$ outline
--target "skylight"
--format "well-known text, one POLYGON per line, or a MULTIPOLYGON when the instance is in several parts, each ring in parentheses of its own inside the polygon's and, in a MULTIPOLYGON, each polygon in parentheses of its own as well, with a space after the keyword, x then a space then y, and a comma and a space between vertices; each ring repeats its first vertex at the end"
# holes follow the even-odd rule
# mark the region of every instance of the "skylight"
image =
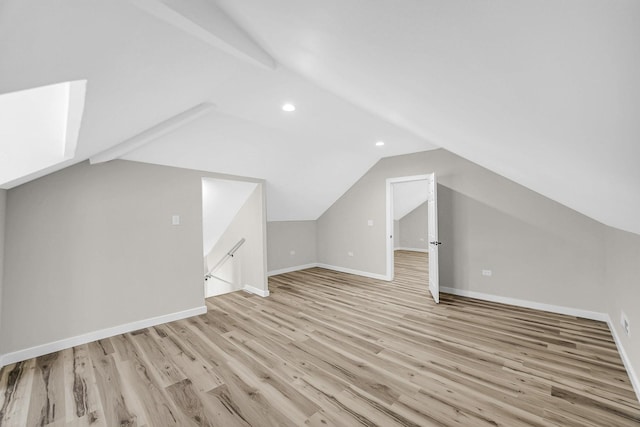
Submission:
POLYGON ((0 95, 0 188, 9 188, 27 181, 30 176, 74 157, 84 108, 86 80, 79 80, 39 87, 0 95))

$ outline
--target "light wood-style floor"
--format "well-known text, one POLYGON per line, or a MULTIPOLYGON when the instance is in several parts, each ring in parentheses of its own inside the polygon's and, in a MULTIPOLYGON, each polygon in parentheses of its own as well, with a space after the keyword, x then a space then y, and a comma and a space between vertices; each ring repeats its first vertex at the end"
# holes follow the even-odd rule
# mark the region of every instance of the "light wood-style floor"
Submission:
POLYGON ((236 292, 207 300, 208 314, 95 342, 9 366, 0 370, 0 424, 4 426, 84 425, 107 426, 191 426, 512 426, 619 426, 640 425, 640 407, 605 323, 445 295, 438 306, 427 295, 425 254, 397 252, 396 281, 389 283, 315 268, 270 278, 271 297, 265 298, 236 292))

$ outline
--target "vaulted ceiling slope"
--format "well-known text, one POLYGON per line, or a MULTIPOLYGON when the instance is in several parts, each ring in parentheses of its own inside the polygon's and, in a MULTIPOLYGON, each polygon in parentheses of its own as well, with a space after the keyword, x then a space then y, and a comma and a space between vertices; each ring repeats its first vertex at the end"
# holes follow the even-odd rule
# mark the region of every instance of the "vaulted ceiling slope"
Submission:
POLYGON ((350 0, 328 0, 320 2, 302 2, 295 0, 220 0, 223 7, 285 65, 357 105, 424 138, 606 224, 640 234, 640 25, 640 2, 634 0, 504 1, 383 0, 374 2, 350 0))
POLYGON ((59 164, 59 168, 91 157, 93 161, 120 158, 266 179, 269 220, 316 219, 381 157, 432 149, 436 146, 413 133, 360 108, 311 82, 280 64, 245 31, 212 2, 205 0, 119 0, 109 1, 65 0, 45 2, 34 0, 6 0, 0 7, 0 93, 76 79, 87 79, 84 116, 74 161, 59 164), (183 112, 205 111, 197 106, 215 105, 196 119, 186 123, 183 112), (298 108, 294 114, 280 110, 284 102, 294 102, 298 108), (125 152, 140 141, 149 143, 135 151, 125 152), (150 143, 147 135, 163 135, 150 143), (385 140, 386 146, 375 147, 377 140, 385 140), (183 127, 172 126, 182 121, 183 127))
POLYGON ((263 178, 267 181, 268 215, 269 220, 315 219, 381 157, 431 149, 439 145, 607 224, 640 234, 640 169, 636 164, 640 151, 640 2, 629 0, 612 1, 577 0, 562 2, 395 1, 326 0, 318 3, 293 0, 52 0, 5 0, 0 7, 0 94, 64 81, 87 80, 84 113, 75 158, 59 167, 92 157, 205 102, 216 104, 213 111, 121 158, 263 178), (285 113, 278 108, 285 102, 295 102, 296 113, 285 113), (373 146, 378 139, 387 142, 383 148, 373 146))

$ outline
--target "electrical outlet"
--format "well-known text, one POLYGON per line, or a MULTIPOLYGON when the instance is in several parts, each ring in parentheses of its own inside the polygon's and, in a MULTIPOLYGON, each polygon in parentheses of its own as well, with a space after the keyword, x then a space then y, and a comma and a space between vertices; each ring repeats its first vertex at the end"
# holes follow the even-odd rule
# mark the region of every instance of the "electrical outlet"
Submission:
POLYGON ((172 218, 172 225, 180 225, 180 215, 173 215, 172 218))
POLYGON ((481 276, 492 276, 492 270, 490 270, 484 269, 486 270, 482 270, 481 274, 483 275, 481 276))
POLYGON ((368 220, 368 226, 373 226, 374 224, 373 220, 368 220))
POLYGON ((348 256, 353 257, 354 255, 354 253, 350 251, 348 252, 348 256))
POLYGON ((291 256, 294 256, 296 254, 295 250, 291 250, 290 253, 291 256))
POLYGON ((628 319, 625 313, 621 311, 621 325, 626 335, 629 336, 630 334, 630 324, 628 319))

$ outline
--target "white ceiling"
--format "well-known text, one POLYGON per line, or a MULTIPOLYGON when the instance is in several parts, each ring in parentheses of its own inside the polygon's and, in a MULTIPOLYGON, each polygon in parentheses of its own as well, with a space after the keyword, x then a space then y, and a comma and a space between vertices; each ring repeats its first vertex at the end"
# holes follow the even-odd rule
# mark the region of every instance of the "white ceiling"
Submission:
MULTIPOLYGON (((640 233, 640 169, 636 164, 640 148, 640 1, 572 0, 564 2, 457 1, 331 0, 307 3, 296 0, 221 0, 217 2, 254 43, 235 44, 276 59, 276 71, 255 65, 135 6, 130 1, 64 0, 4 0, 0 10, 0 93, 64 81, 88 79, 86 105, 75 161, 83 160, 201 103, 213 102, 217 110, 146 146, 125 158, 266 178, 270 220, 315 219, 380 157, 443 147, 609 225, 640 233), (299 111, 287 115, 277 108, 286 101, 295 101, 299 111), (372 145, 378 138, 388 143, 381 149, 372 145)), ((202 5, 215 0, 170 0, 172 5, 194 1, 202 5)))
POLYGON ((275 72, 258 72, 251 81, 256 85, 251 90, 256 99, 241 106, 234 89, 216 96, 215 101, 225 112, 216 111, 123 157, 125 159, 266 179, 268 219, 273 221, 294 220, 315 220, 350 187, 381 157, 430 149, 434 147, 408 132, 379 119, 359 109, 337 97, 310 84, 283 68, 275 72), (285 99, 295 100, 298 109, 293 113, 285 113, 279 108, 285 99), (382 148, 374 145, 379 138, 387 142, 382 148), (283 98, 282 91, 291 95, 283 98))
POLYGON ((355 104, 460 155, 607 224, 640 233, 640 97, 640 2, 633 0, 503 1, 397 1, 327 0, 320 2, 303 2, 295 0, 221 0, 227 12, 252 33, 280 62, 355 104))

